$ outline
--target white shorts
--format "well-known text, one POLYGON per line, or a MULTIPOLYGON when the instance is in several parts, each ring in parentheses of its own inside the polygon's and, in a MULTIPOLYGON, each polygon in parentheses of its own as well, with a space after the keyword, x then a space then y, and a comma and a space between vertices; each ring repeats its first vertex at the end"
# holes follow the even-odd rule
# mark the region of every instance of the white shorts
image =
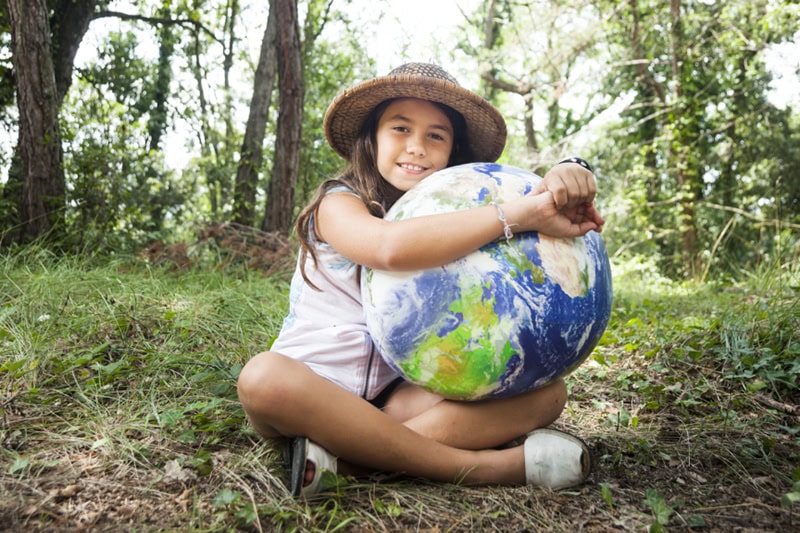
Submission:
POLYGON ((362 397, 367 400, 372 400, 388 385, 398 378, 399 374, 385 362, 376 348, 364 325, 353 324, 348 326, 336 326, 300 333, 296 329, 275 340, 270 350, 303 362, 317 374, 362 397))

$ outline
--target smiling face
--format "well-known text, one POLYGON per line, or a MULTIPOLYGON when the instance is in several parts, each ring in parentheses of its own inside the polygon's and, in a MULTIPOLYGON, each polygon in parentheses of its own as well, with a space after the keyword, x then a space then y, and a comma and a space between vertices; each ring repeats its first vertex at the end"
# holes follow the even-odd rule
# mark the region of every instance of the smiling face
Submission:
POLYGON ((376 132, 377 154, 377 164, 379 172, 388 182, 401 191, 406 191, 431 174, 446 167, 453 147, 454 132, 451 122, 441 109, 429 101, 410 98, 402 98, 392 102, 386 109, 379 120, 376 132))

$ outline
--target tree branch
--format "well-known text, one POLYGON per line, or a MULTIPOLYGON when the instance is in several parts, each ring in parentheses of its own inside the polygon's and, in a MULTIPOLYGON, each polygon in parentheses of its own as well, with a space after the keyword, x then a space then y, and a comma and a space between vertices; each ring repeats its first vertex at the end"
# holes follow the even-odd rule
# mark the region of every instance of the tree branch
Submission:
POLYGON ((189 18, 175 18, 153 17, 137 14, 126 13, 106 10, 94 14, 91 20, 96 20, 104 18, 118 18, 122 20, 134 20, 156 25, 172 25, 189 26, 200 30, 220 45, 225 46, 225 43, 220 39, 209 29, 200 22, 189 18))
POLYGON ((489 72, 484 72, 481 77, 493 87, 504 91, 514 93, 524 96, 534 91, 538 87, 528 82, 518 81, 515 83, 502 80, 494 76, 489 72))

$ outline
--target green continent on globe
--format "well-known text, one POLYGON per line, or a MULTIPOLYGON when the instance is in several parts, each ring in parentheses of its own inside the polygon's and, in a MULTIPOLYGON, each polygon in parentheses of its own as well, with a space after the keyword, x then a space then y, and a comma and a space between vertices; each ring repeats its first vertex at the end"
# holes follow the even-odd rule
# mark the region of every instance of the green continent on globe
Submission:
POLYGON ((450 398, 465 399, 490 391, 506 371, 509 360, 516 352, 507 339, 500 352, 490 337, 482 334, 487 328, 497 329, 497 316, 494 308, 495 300, 484 298, 485 290, 491 288, 488 283, 482 285, 461 287, 461 298, 453 301, 446 311, 449 315, 462 318, 460 324, 442 335, 437 331, 429 331, 419 343, 416 351, 399 364, 410 381, 426 383, 450 398))

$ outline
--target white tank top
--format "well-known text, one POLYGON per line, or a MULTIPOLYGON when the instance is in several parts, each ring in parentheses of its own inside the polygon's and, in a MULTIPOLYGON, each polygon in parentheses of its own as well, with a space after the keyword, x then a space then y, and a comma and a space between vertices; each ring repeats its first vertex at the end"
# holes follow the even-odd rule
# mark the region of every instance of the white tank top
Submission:
MULTIPOLYGON (((317 266, 308 254, 305 265, 306 276, 320 291, 308 285, 301 274, 299 258, 291 283, 290 294, 290 307, 278 337, 272 345, 271 350, 303 362, 319 375, 368 400, 372 399, 399 376, 382 358, 375 348, 366 326, 362 303, 358 265, 341 255, 328 244, 315 239, 312 217, 310 232, 317 259, 317 266)), ((336 187, 327 192, 353 192, 345 187, 336 187)))

